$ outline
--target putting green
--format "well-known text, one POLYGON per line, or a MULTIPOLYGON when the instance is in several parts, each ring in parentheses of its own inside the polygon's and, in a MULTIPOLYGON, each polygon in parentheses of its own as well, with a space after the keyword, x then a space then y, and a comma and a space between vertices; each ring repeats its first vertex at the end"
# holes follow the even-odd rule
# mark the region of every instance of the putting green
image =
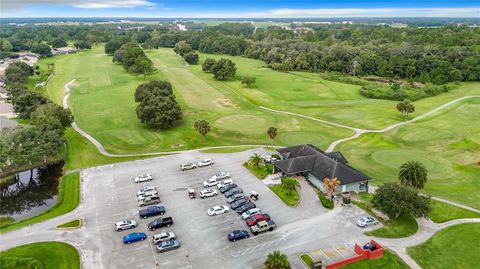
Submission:
POLYGON ((323 145, 328 139, 324 136, 322 134, 311 132, 291 132, 287 133, 283 133, 278 136, 279 141, 286 145, 292 145, 305 144, 307 143, 317 145, 323 145))
POLYGON ((223 117, 215 121, 214 125, 215 127, 223 130, 230 131, 247 134, 257 134, 266 132, 267 128, 268 128, 267 124, 267 120, 263 118, 258 116, 248 115, 232 115, 230 116, 223 117))

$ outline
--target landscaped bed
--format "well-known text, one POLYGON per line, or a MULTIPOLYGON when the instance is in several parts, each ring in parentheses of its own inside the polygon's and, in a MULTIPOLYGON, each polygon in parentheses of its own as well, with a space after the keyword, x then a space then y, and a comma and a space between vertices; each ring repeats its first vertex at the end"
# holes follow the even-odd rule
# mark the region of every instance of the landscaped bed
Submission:
POLYGON ((264 179, 267 175, 271 174, 273 170, 273 168, 272 164, 259 164, 259 166, 246 162, 244 165, 248 170, 258 178, 260 179, 264 179))
POLYGON ((299 201, 299 196, 298 191, 294 190, 291 191, 289 195, 288 191, 284 190, 281 185, 277 185, 275 186, 271 186, 269 187, 285 204, 289 206, 296 206, 299 201))
POLYGON ((82 223, 81 219, 76 219, 63 224, 57 226, 57 228, 64 229, 64 228, 69 229, 79 228, 82 224, 82 223))

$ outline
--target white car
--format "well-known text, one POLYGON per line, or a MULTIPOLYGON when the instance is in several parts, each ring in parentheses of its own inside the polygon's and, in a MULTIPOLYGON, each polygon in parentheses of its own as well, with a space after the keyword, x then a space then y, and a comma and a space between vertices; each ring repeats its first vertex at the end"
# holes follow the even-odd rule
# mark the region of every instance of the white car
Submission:
POLYGON ((221 189, 220 188, 233 183, 233 180, 229 179, 225 180, 218 182, 217 187, 217 188, 221 189))
POLYGON ((228 207, 223 205, 221 206, 215 206, 209 209, 208 208, 207 214, 210 216, 214 216, 229 212, 230 211, 228 207))
POLYGON ((181 169, 182 171, 189 170, 197 168, 196 164, 190 163, 185 163, 180 165, 181 167, 181 169))
POLYGON ((261 210, 258 208, 254 208, 252 209, 245 211, 247 212, 242 213, 242 219, 245 220, 249 217, 255 214, 261 213, 261 210))
POLYGON ((217 186, 217 184, 220 182, 216 180, 218 179, 211 178, 209 179, 208 180, 203 182, 203 186, 206 188, 210 187, 217 186))
POLYGON ((117 231, 121 231, 129 229, 132 229, 136 227, 137 225, 137 223, 133 220, 123 220, 115 223, 115 230, 117 231))
POLYGON ((158 243, 171 240, 175 240, 176 239, 176 235, 172 232, 161 232, 163 233, 156 234, 152 236, 152 239, 154 244, 158 244, 158 243))
POLYGON ((212 159, 204 159, 204 160, 199 162, 198 165, 198 167, 203 167, 211 165, 215 164, 214 163, 212 159))
POLYGON ((200 197, 202 198, 206 198, 210 197, 217 196, 217 191, 215 190, 207 189, 200 191, 200 197))
POLYGON ((137 196, 140 196, 150 191, 156 191, 156 187, 152 186, 146 186, 142 188, 138 191, 137 192, 137 196))
POLYGON ((373 226, 379 224, 379 223, 375 218, 368 216, 357 220, 356 223, 359 227, 364 228, 368 227, 369 226, 373 226))
POLYGON ((230 174, 226 172, 220 172, 218 173, 211 177, 213 178, 210 179, 221 180, 225 179, 230 178, 230 174))
POLYGON ((137 183, 145 182, 150 181, 153 179, 151 174, 142 174, 142 175, 135 177, 134 182, 137 183))
POLYGON ((159 195, 157 191, 155 190, 150 190, 152 191, 148 191, 142 194, 137 196, 137 200, 140 201, 144 200, 149 197, 157 196, 159 195))

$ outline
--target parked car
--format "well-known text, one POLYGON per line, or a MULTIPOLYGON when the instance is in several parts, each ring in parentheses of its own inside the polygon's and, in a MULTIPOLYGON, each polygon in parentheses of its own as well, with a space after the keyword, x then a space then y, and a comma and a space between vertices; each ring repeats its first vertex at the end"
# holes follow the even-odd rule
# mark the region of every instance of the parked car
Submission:
POLYGON ((160 218, 156 219, 148 224, 148 228, 152 231, 162 227, 169 227, 173 224, 173 220, 172 217, 163 217, 165 218, 160 218))
POLYGON ((156 187, 154 186, 146 186, 137 191, 137 196, 140 196, 147 192, 152 191, 156 191, 156 187))
POLYGON ((176 240, 170 240, 168 241, 164 241, 158 244, 156 248, 158 253, 160 253, 172 250, 177 249, 180 247, 180 241, 176 240))
POLYGON ((217 195, 217 191, 215 190, 207 189, 200 191, 200 196, 201 198, 205 198, 212 197, 217 195))
POLYGON ((278 160, 277 158, 270 155, 267 155, 263 156, 263 159, 265 163, 271 163, 278 160))
POLYGON ((252 226, 256 224, 261 221, 267 221, 271 219, 269 215, 265 213, 261 214, 256 214, 252 215, 246 219, 246 223, 248 226, 252 226))
POLYGON ((139 211, 139 216, 142 218, 146 218, 159 215, 164 215, 166 211, 164 206, 151 206, 147 208, 139 211))
POLYGON ((219 182, 218 181, 217 188, 219 188, 219 189, 227 185, 232 184, 233 184, 233 180, 229 179, 225 179, 227 180, 223 180, 219 182))
POLYGON ((244 198, 245 199, 240 199, 232 203, 231 204, 230 206, 232 210, 236 210, 237 209, 243 205, 250 202, 250 201, 244 198))
POLYGON ((249 235, 248 231, 244 230, 235 230, 231 232, 227 235, 228 240, 234 242, 238 240, 248 238, 249 236, 249 235))
POLYGON ((375 218, 368 216, 361 218, 356 221, 356 223, 359 227, 364 228, 365 228, 369 226, 373 226, 379 224, 379 223, 375 218))
POLYGON ((251 232, 255 235, 257 235, 262 232, 269 231, 273 231, 276 226, 276 224, 272 221, 274 220, 270 220, 268 221, 262 221, 257 223, 257 224, 250 227, 251 232))
POLYGON ((137 200, 139 201, 144 200, 148 197, 158 196, 158 192, 156 190, 152 190, 150 191, 145 192, 141 195, 137 196, 137 200))
POLYGON ((157 196, 150 196, 152 197, 147 197, 144 199, 139 201, 139 205, 142 206, 151 205, 160 203, 160 198, 157 196))
POLYGON ((206 188, 210 187, 215 186, 219 183, 216 179, 212 178, 208 179, 208 180, 203 182, 203 187, 206 188))
POLYGON ((214 216, 229 212, 230 211, 228 207, 223 205, 221 206, 215 206, 209 209, 208 208, 207 214, 210 216, 214 216))
POLYGON ((236 209, 236 212, 241 215, 244 212, 251 209, 255 208, 256 206, 255 204, 250 202, 251 203, 247 203, 236 209))
POLYGON ((229 184, 219 188, 219 191, 222 193, 224 193, 234 188, 238 187, 238 185, 234 183, 230 183, 232 184, 229 184))
POLYGON ((197 168, 197 166, 195 164, 191 163, 184 163, 186 164, 181 164, 180 167, 182 171, 189 170, 197 168))
POLYGON ((236 201, 243 199, 247 199, 247 198, 243 193, 240 193, 233 195, 228 198, 227 197, 227 202, 230 204, 234 203, 236 201))
POLYGON ((145 233, 141 232, 133 232, 123 237, 123 242, 124 244, 128 244, 139 241, 145 240, 147 237, 147 235, 145 233))
POLYGON ((212 159, 204 159, 204 160, 199 162, 198 165, 198 167, 203 167, 211 165, 215 164, 214 163, 212 159))
POLYGON ((121 231, 129 229, 132 229, 136 227, 137 225, 137 223, 133 220, 123 220, 115 223, 115 230, 117 231, 121 231))
POLYGON ((228 198, 234 195, 239 193, 243 193, 243 190, 241 188, 237 187, 238 188, 234 188, 224 193, 226 195, 224 196, 228 198))
POLYGON ((176 235, 172 232, 161 232, 163 233, 156 234, 152 236, 152 240, 154 244, 158 244, 158 243, 166 241, 174 240, 176 239, 176 235))
POLYGON ((254 208, 252 209, 245 211, 247 212, 242 213, 242 219, 245 220, 249 217, 255 214, 261 213, 261 210, 258 208, 254 208))
POLYGON ((145 182, 153 180, 153 176, 152 178, 151 174, 142 174, 142 175, 135 177, 134 182, 137 183, 145 182))
POLYGON ((220 172, 212 176, 212 179, 221 180, 225 179, 230 178, 230 174, 226 172, 220 172))

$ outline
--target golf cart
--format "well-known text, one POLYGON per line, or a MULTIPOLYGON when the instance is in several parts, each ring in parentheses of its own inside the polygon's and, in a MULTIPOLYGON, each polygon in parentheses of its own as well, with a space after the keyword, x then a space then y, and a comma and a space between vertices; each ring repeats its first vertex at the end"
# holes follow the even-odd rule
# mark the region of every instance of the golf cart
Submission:
POLYGON ((189 198, 192 199, 196 198, 196 193, 194 189, 190 189, 188 190, 189 198))
POLYGON ((259 199, 259 194, 255 191, 251 191, 250 196, 251 199, 255 201, 259 199))

